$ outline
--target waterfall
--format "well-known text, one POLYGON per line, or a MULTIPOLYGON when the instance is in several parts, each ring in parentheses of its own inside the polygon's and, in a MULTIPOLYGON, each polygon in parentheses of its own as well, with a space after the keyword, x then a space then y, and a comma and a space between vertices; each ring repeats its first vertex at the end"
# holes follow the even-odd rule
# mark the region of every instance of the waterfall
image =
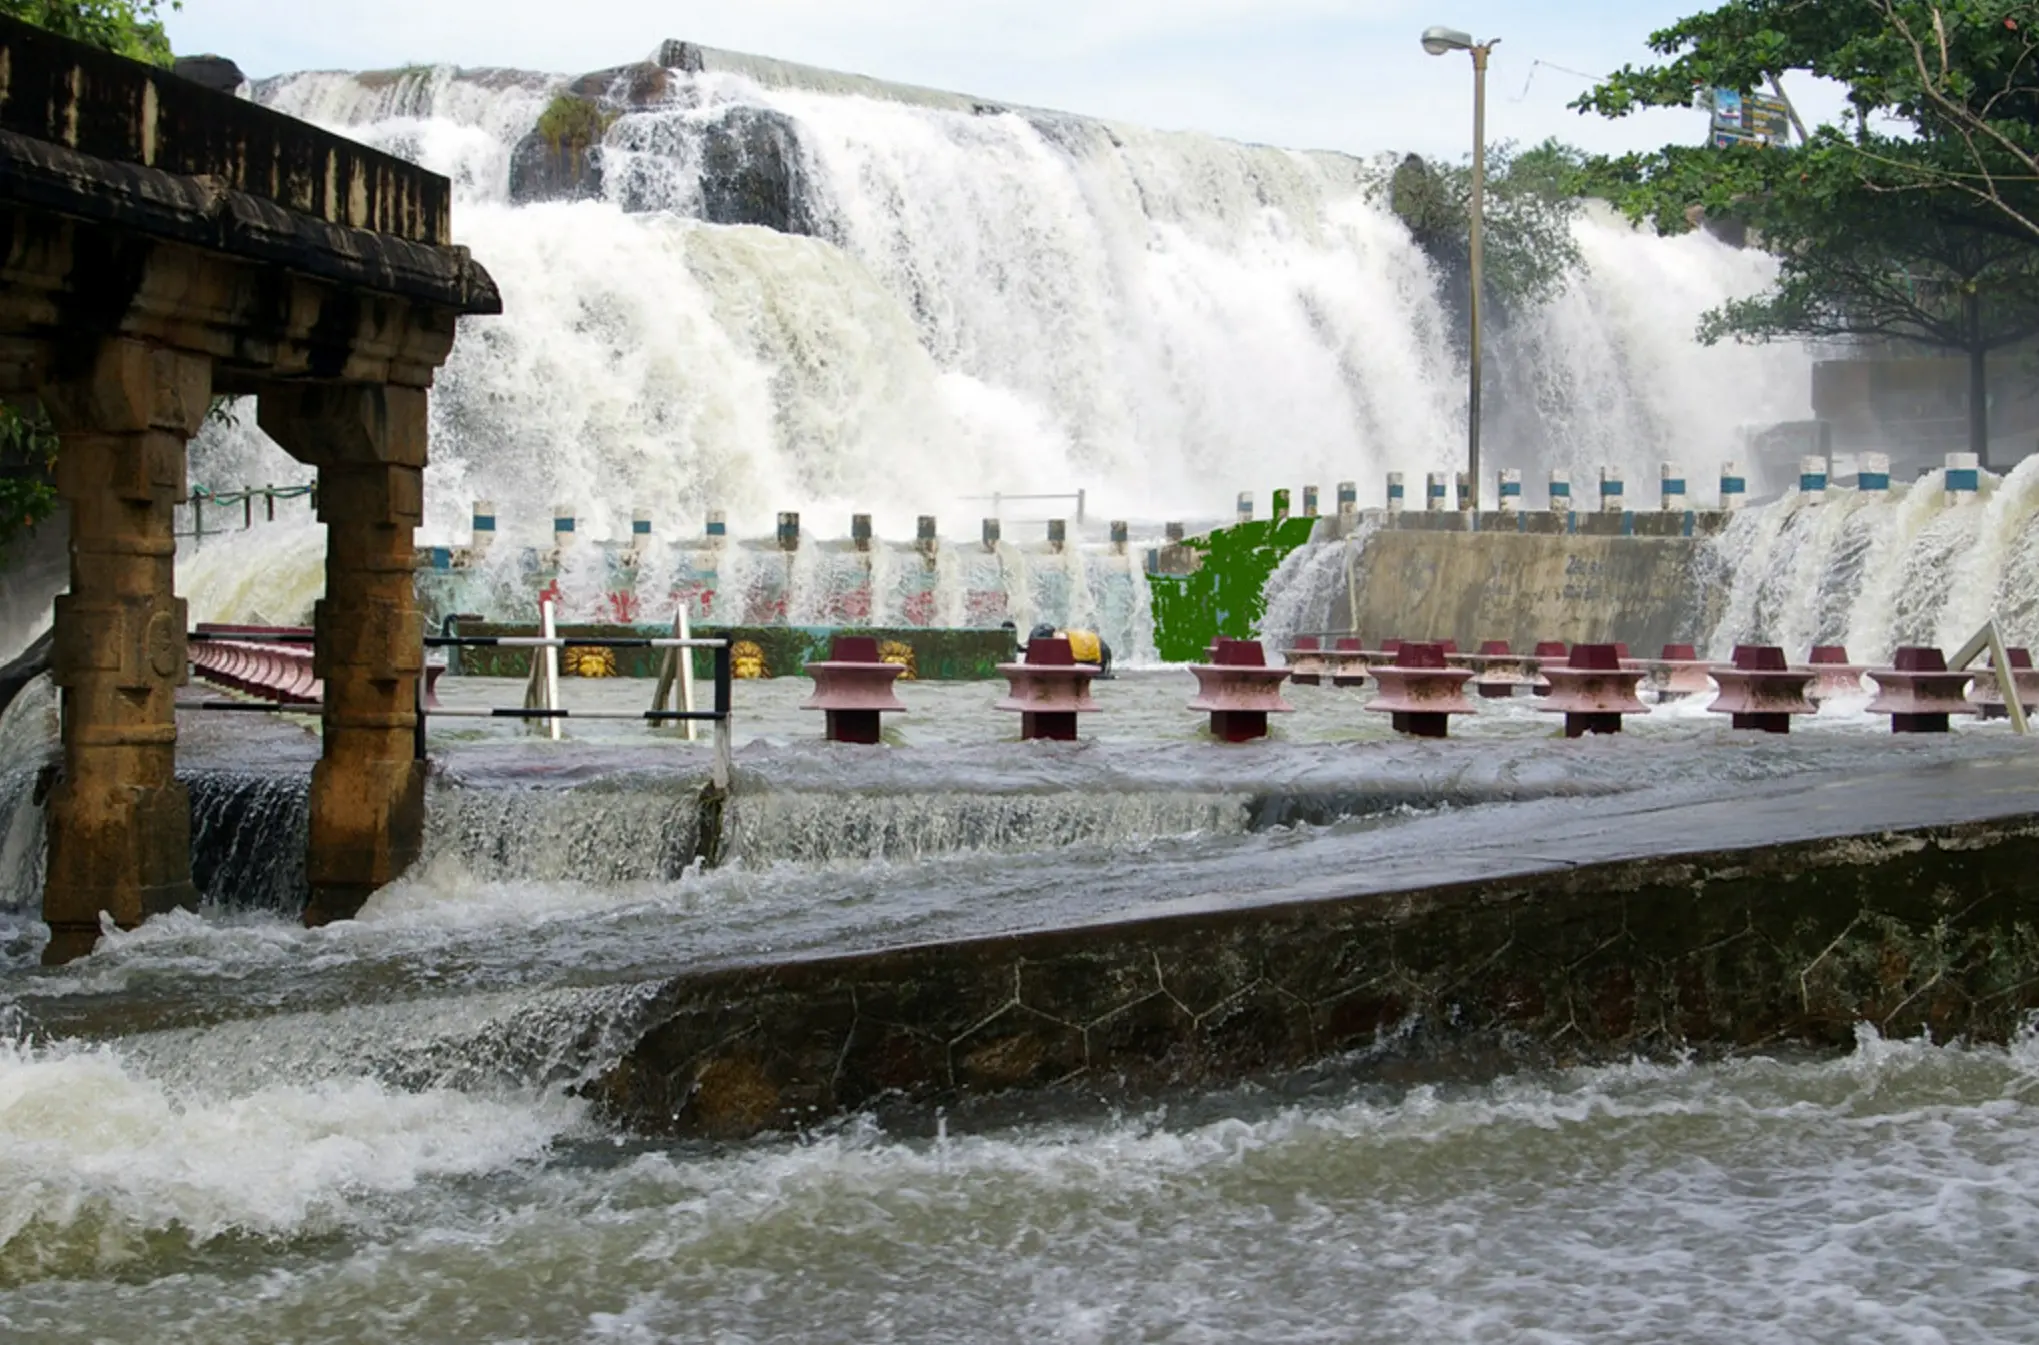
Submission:
MULTIPOLYGON (((1092 514, 1146 520, 1217 515, 1238 488, 1359 479, 1369 499, 1384 471, 1450 468, 1463 459, 1464 380, 1426 259, 1372 194, 1378 165, 1331 153, 1303 153, 895 90, 770 62, 718 57, 707 70, 622 71, 617 114, 602 133, 598 198, 519 203, 517 157, 561 78, 497 70, 291 75, 258 86, 262 101, 422 163, 454 180, 456 230, 502 285, 504 316, 468 321, 435 390, 424 540, 461 541, 471 500, 493 498, 506 542, 542 545, 552 502, 573 501, 593 535, 625 536, 632 507, 651 509, 664 535, 691 535, 706 508, 726 509, 734 532, 762 536, 780 508, 833 519, 870 511, 880 536, 911 537, 913 514, 935 513, 955 536, 969 496, 1089 490, 1092 514)), ((1769 262, 1700 237, 1661 241, 1591 214, 1575 225, 1589 270, 1508 339, 1511 386, 1490 429, 1491 461, 1589 468, 1610 461, 1642 481, 1668 456, 1702 474, 1732 449, 1740 423, 1803 416, 1808 378, 1804 351, 1698 347, 1690 337, 1699 311, 1761 285, 1769 262)), ((201 479, 293 479, 304 474, 246 429, 210 432, 198 452, 201 479)))
POLYGON ((1932 645, 1951 652, 1993 617, 2010 645, 2039 645, 2039 527, 2039 459, 2029 459, 2002 478, 1984 473, 1980 497, 1949 504, 1942 471, 1884 493, 1831 492, 1825 503, 1813 505, 1795 492, 1764 508, 1744 511, 1714 543, 1715 559, 1731 576, 1726 612, 1711 642, 1713 655, 1724 656, 1738 643, 1780 644, 1796 660, 1813 644, 1843 643, 1855 661, 1885 661, 1899 645, 1932 645))

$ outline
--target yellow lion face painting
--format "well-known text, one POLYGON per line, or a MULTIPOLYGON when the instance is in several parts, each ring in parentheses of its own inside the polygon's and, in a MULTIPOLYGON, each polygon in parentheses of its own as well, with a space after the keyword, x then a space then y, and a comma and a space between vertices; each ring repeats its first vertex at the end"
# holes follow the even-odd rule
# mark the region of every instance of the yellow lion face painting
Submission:
POLYGON ((879 653, 881 662, 902 666, 906 669, 899 680, 917 680, 917 663, 915 653, 911 645, 901 641, 884 641, 880 646, 879 653))
POLYGON ((768 679, 770 675, 762 648, 758 643, 748 640, 737 640, 731 648, 731 662, 732 676, 739 680, 768 679))

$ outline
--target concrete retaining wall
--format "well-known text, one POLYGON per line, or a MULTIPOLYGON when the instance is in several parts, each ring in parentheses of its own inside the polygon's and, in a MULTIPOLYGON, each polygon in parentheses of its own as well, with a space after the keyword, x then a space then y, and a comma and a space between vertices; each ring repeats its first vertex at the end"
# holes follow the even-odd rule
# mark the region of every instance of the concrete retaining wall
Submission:
POLYGON ((2002 820, 1528 872, 1518 877, 1256 908, 1217 908, 1128 922, 682 975, 662 990, 652 1030, 593 1091, 606 1106, 643 1129, 722 1136, 801 1127, 847 1110, 896 1102, 916 1108, 1026 1089, 1052 1088, 1108 1098, 1224 1084, 1353 1052, 1381 1052, 1399 1078, 1412 1056, 1475 1069, 1786 1043, 1845 1049, 1861 1022, 1890 1034, 2006 1040, 2039 1004, 2039 940, 2026 877, 2039 859, 2039 815, 2002 820))
POLYGON ((1484 640, 1505 639, 1520 651, 1540 640, 1628 643, 1634 652, 1653 654, 1667 642, 1704 643, 1723 612, 1725 588, 1708 580, 1707 542, 1702 537, 1441 531, 1397 526, 1368 537, 1354 563, 1353 602, 1334 601, 1328 628, 1354 630, 1371 643, 1393 638, 1453 640, 1468 651, 1484 640))

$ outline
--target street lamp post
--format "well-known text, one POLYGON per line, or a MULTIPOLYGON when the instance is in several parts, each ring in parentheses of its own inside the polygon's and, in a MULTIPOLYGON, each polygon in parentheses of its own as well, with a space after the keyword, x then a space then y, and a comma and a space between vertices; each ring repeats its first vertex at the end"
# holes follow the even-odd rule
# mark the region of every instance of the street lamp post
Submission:
POLYGON ((1475 74, 1474 105, 1474 142, 1470 202, 1469 274, 1470 298, 1468 452, 1469 503, 1476 514, 1480 506, 1481 490, 1480 444, 1482 365, 1482 299, 1485 77, 1491 49, 1500 39, 1477 42, 1468 33, 1440 26, 1427 29, 1421 38, 1424 51, 1436 57, 1458 49, 1470 52, 1475 74))

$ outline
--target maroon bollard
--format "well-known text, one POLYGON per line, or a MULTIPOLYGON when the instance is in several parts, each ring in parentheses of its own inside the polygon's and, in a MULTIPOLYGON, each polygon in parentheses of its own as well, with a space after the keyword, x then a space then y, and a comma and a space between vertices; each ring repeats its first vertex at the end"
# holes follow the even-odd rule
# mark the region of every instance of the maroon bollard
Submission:
POLYGON ((807 663, 805 670, 815 683, 814 693, 799 708, 824 711, 826 741, 867 745, 881 742, 881 714, 909 708, 894 693, 894 683, 906 670, 904 666, 881 661, 876 637, 837 635, 832 641, 829 660, 807 663))
POLYGON ((1659 660, 1648 664, 1649 680, 1660 703, 1669 702, 1707 693, 1711 688, 1708 664, 1698 657, 1695 646, 1688 644, 1665 644, 1659 660))
POLYGON ((1550 684, 1550 693, 1538 711, 1565 714, 1565 736, 1572 739, 1587 733, 1620 733, 1622 715, 1646 712, 1635 691, 1644 673, 1639 669, 1622 669, 1618 646, 1610 644, 1573 645, 1567 663, 1545 663, 1540 671, 1550 684))
MULTIPOLYGON (((2005 652, 2020 705, 2029 714, 2039 710, 2039 670, 2035 670, 2030 652, 2026 647, 2009 647, 2005 652)), ((1977 674, 1968 696, 1969 701, 1985 720, 2007 718, 2009 713, 1992 661, 1985 672, 1977 674)))
POLYGON ((1870 712, 1891 714, 1893 733, 1944 733, 1950 731, 1950 715, 1976 713, 1976 708, 1964 698, 1971 673, 1948 670, 1941 650, 1931 647, 1902 647, 1895 651, 1892 668, 1869 668, 1868 675, 1877 685, 1877 693, 1867 707, 1870 712))
POLYGON ((1076 663, 1067 638, 1029 640, 1022 663, 998 665, 998 671, 1009 681, 1008 695, 996 702, 994 709, 1021 713, 1021 740, 1076 740, 1078 714, 1101 709, 1089 695, 1090 681, 1100 673, 1097 665, 1076 663))
POLYGON ((1318 636, 1296 636, 1293 647, 1283 652, 1289 667, 1289 678, 1296 684, 1314 686, 1319 685, 1327 669, 1327 663, 1318 636))
POLYGON ((1369 660, 1359 637, 1338 637, 1335 641, 1334 649, 1326 652, 1325 660, 1331 672, 1333 685, 1340 687, 1362 686, 1367 678, 1369 660))
POLYGON ((1816 708, 1807 697, 1807 688, 1816 675, 1811 668, 1790 668, 1780 646, 1736 646, 1732 663, 1713 666, 1710 673, 1721 689, 1708 711, 1730 714, 1733 729, 1789 734, 1791 715, 1816 713, 1816 708))
POLYGON ((1849 664, 1846 647, 1838 645, 1812 646, 1810 653, 1810 663, 1815 673, 1815 679, 1809 691, 1809 698, 1815 702, 1834 697, 1859 695, 1862 689, 1861 678, 1865 670, 1864 666, 1849 664))
POLYGON ((1447 737, 1449 715, 1473 713, 1475 708, 1463 697, 1462 687, 1474 674, 1468 669, 1447 667, 1444 646, 1434 643, 1400 642, 1393 663, 1376 665, 1371 671, 1381 690, 1365 708, 1369 711, 1389 713, 1394 730, 1416 737, 1440 739, 1447 737))
POLYGON ((1567 654, 1567 646, 1564 642, 1547 641, 1536 643, 1533 654, 1537 667, 1531 681, 1532 694, 1538 697, 1548 697, 1551 693, 1551 683, 1542 674, 1542 668, 1552 663, 1565 661, 1567 654))
POLYGON ((1280 699, 1280 684, 1290 676, 1289 668, 1266 666, 1264 648, 1258 641, 1220 638, 1214 648, 1214 662, 1189 667, 1198 682, 1198 694, 1188 702, 1188 709, 1209 712, 1211 735, 1227 742, 1239 743, 1267 736, 1268 714, 1293 712, 1293 707, 1280 699))
POLYGON ((1477 655, 1468 660, 1475 671, 1473 685, 1479 697, 1486 699, 1512 698, 1518 687, 1531 686, 1534 680, 1531 660, 1513 655, 1508 641, 1491 640, 1482 642, 1477 655))

